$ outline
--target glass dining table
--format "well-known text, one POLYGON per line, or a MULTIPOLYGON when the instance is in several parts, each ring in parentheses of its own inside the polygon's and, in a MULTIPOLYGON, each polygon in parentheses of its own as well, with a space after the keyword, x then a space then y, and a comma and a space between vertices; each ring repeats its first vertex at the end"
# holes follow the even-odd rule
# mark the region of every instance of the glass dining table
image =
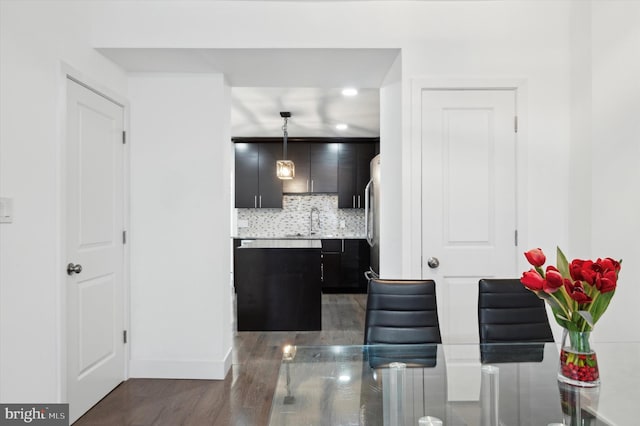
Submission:
POLYGON ((569 425, 610 425, 623 426, 640 424, 640 343, 598 343, 594 346, 597 353, 600 371, 600 385, 592 388, 583 388, 561 383, 557 378, 559 351, 556 343, 482 344, 464 344, 355 346, 285 346, 270 415, 270 426, 328 425, 416 425, 487 426, 516 425, 546 426, 569 425))

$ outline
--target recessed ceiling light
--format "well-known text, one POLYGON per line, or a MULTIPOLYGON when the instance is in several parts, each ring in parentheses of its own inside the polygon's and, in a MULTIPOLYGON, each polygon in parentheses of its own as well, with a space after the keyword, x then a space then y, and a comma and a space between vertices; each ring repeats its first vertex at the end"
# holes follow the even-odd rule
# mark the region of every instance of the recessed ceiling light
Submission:
POLYGON ((355 96, 358 94, 358 90, 354 88, 344 88, 342 91, 342 95, 345 96, 355 96))
POLYGON ((348 129, 348 125, 343 123, 340 123, 335 126, 335 128, 338 130, 344 130, 348 129))

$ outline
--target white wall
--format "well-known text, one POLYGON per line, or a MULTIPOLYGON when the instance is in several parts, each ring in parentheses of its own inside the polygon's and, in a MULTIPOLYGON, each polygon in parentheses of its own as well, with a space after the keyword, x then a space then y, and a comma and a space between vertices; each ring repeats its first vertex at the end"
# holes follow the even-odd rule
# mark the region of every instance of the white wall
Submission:
POLYGON ((230 183, 231 143, 229 135, 229 90, 222 75, 194 74, 132 74, 129 80, 129 97, 131 104, 131 283, 131 356, 130 373, 132 377, 158 377, 223 379, 230 365, 231 331, 229 304, 221 303, 229 298, 230 217, 228 209, 220 208, 230 204, 230 183))
MULTIPOLYGON (((568 185, 557 186, 556 182, 568 182, 569 124, 570 105, 569 90, 569 32, 570 0, 553 2, 523 1, 516 2, 450 1, 417 2, 413 1, 373 2, 192 2, 188 8, 179 2, 153 7, 147 3, 122 1, 96 6, 104 20, 95 23, 93 37, 96 46, 127 48, 145 47, 280 48, 361 48, 378 47, 402 49, 402 139, 381 144, 381 151, 386 151, 385 167, 391 170, 402 170, 403 155, 410 155, 410 80, 415 77, 518 78, 526 80, 529 96, 523 110, 527 111, 527 145, 520 148, 527 153, 523 170, 525 212, 521 215, 522 247, 539 246, 546 249, 568 244, 568 220, 567 211, 568 185), (543 198, 547 204, 558 206, 553 216, 539 213, 543 198), (188 31, 181 25, 175 22, 188 23, 188 31), (144 21, 144 32, 139 26, 144 21)), ((418 211, 420 197, 419 188, 412 188, 409 201, 404 193, 401 207, 394 196, 383 201, 384 226, 380 233, 395 237, 382 242, 383 262, 392 274, 399 271, 404 277, 419 274, 420 246, 409 246, 414 226, 402 227, 402 210, 418 211)), ((405 180, 396 180, 393 195, 404 191, 405 180)), ((415 178, 419 172, 409 169, 409 176, 415 178)))
POLYGON ((406 152, 401 145, 403 124, 402 115, 402 55, 399 54, 390 68, 380 88, 380 141, 381 161, 380 166, 381 186, 380 239, 383 243, 380 248, 380 277, 385 278, 396 278, 405 276, 403 259, 407 261, 408 257, 403 257, 402 235, 409 222, 401 220, 404 216, 402 199, 406 194, 410 194, 410 186, 404 185, 405 181, 410 181, 411 170, 400 170, 393 166, 404 163, 406 152))
POLYGON ((635 326, 640 289, 637 278, 640 274, 640 191, 640 84, 640 2, 615 1, 607 2, 592 1, 591 28, 592 114, 591 120, 592 158, 591 232, 593 257, 610 257, 624 259, 616 293, 607 311, 596 327, 594 335, 598 340, 609 341, 621 338, 640 341, 640 329, 635 326))
POLYGON ((567 247, 563 247, 565 254, 574 258, 588 258, 591 254, 592 236, 590 230, 592 221, 591 217, 592 189, 592 112, 591 33, 591 4, 587 1, 573 1, 570 22, 570 37, 571 47, 570 66, 571 124, 569 196, 568 201, 572 211, 581 213, 571 215, 569 221, 569 243, 567 247))
POLYGON ((14 223, 0 225, 0 402, 57 401, 62 399, 60 330, 65 313, 61 311, 61 297, 67 259, 63 258, 61 234, 62 224, 60 198, 62 173, 60 161, 64 146, 60 137, 64 99, 64 81, 61 68, 62 61, 82 72, 84 81, 100 83, 100 87, 121 95, 126 92, 126 77, 122 71, 91 48, 90 30, 91 22, 89 10, 78 2, 60 4, 1 1, 0 6, 0 196, 14 198, 14 223))
MULTIPOLYGON (((379 47, 402 49, 402 140, 384 142, 385 170, 400 170, 410 151, 410 79, 416 77, 515 77, 527 80, 526 127, 524 178, 523 250, 537 245, 550 252, 556 244, 567 247, 569 240, 569 176, 572 119, 570 81, 570 30, 571 2, 396 1, 390 2, 210 2, 56 1, 0 1, 0 166, 0 195, 15 197, 15 222, 1 226, 0 286, 0 399, 4 401, 52 401, 60 399, 59 297, 64 261, 61 250, 59 193, 61 140, 58 136, 61 108, 59 65, 62 60, 114 91, 126 96, 126 74, 93 51, 90 47, 250 47, 254 48, 379 47)), ((638 236, 637 168, 637 121, 632 114, 638 108, 637 75, 637 3, 608 1, 592 4, 593 156, 603 163, 594 168, 592 241, 594 253, 625 257, 623 281, 631 281, 637 274, 638 253, 629 236, 638 236), (603 162, 605 152, 613 156, 610 163, 603 162)), ((132 295, 142 315, 134 321, 141 334, 132 333, 131 339, 145 344, 133 349, 135 359, 178 360, 189 355, 179 350, 179 335, 166 348, 160 343, 164 312, 157 312, 157 299, 144 298, 154 285, 140 261, 152 262, 135 254, 132 260, 132 295)), ((213 278, 220 287, 228 287, 228 259, 206 270, 197 252, 202 279, 189 284, 199 319, 210 321, 211 342, 196 342, 193 348, 206 362, 222 358, 231 341, 225 326, 229 321, 228 298, 208 300, 217 293, 203 282, 213 278), (199 299, 204 299, 221 322, 207 315, 199 299)), ((382 207, 389 215, 382 233, 403 231, 388 243, 402 248, 392 252, 383 245, 385 268, 408 275, 419 265, 420 252, 410 245, 412 227, 399 224, 414 205, 404 190, 400 208, 388 197, 382 207)), ((631 284, 613 303, 626 309, 638 296, 631 284)), ((199 117, 196 124, 215 140, 228 140, 227 129, 212 130, 199 117)), ((177 189, 170 179, 149 183, 151 194, 177 189)), ((149 228, 130 229, 136 244, 148 245, 149 228)), ((219 111, 218 101, 192 92, 181 97, 203 102, 219 111)), ((195 157, 196 168, 182 183, 210 176, 195 157)), ((186 162, 175 146, 159 146, 165 155, 186 162)), ((210 167, 219 166, 220 178, 228 178, 223 152, 210 167)), ((601 321, 612 321, 630 313, 614 307, 601 321)), ((188 228, 190 234, 196 225, 217 238, 218 226, 201 223, 188 228)), ((186 123, 190 118, 179 111, 183 104, 170 111, 159 105, 157 110, 168 115, 174 112, 186 123)), ((213 257, 222 246, 206 246, 198 239, 198 245, 213 257)), ((135 170, 136 155, 133 186, 144 181, 144 170, 135 170)), ((180 254, 179 263, 169 274, 175 279, 186 255, 180 254)), ((217 153, 221 146, 204 148, 203 158, 217 153)), ((384 191, 402 192, 403 179, 384 191)), ((133 198, 132 209, 151 207, 133 198)), ((202 143, 198 135, 191 134, 188 144, 202 143)), ((211 83, 213 93, 221 94, 219 83, 211 83)), ((419 170, 408 170, 410 179, 419 176, 419 170)), ((202 215, 212 207, 202 200, 202 215)), ((224 209, 223 225, 229 221, 229 210, 224 209)), ((163 293, 160 300, 166 301, 171 293, 163 293)), ((145 220, 156 221, 151 214, 145 220)))

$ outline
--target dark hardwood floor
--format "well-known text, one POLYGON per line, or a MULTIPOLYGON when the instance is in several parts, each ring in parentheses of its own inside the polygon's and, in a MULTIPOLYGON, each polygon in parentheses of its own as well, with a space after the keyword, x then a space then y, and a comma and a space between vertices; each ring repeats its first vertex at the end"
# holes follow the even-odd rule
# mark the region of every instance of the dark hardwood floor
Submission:
POLYGON ((155 379, 130 379, 120 385, 77 421, 74 425, 172 425, 259 426, 268 424, 272 397, 277 382, 283 346, 288 343, 297 345, 362 344, 366 295, 360 294, 327 294, 322 297, 322 331, 308 332, 237 332, 234 338, 232 367, 225 380, 177 380, 155 379))

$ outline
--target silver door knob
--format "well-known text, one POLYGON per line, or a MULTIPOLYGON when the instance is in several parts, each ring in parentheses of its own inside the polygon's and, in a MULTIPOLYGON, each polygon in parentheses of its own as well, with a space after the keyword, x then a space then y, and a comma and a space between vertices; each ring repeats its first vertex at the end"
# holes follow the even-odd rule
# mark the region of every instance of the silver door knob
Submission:
POLYGON ((427 259, 427 263, 430 268, 434 269, 438 267, 439 266, 439 262, 438 258, 434 257, 430 257, 427 259))
POLYGON ((82 266, 79 264, 75 265, 74 263, 69 263, 67 267, 67 273, 68 275, 72 275, 74 273, 79 274, 82 270, 82 266))

